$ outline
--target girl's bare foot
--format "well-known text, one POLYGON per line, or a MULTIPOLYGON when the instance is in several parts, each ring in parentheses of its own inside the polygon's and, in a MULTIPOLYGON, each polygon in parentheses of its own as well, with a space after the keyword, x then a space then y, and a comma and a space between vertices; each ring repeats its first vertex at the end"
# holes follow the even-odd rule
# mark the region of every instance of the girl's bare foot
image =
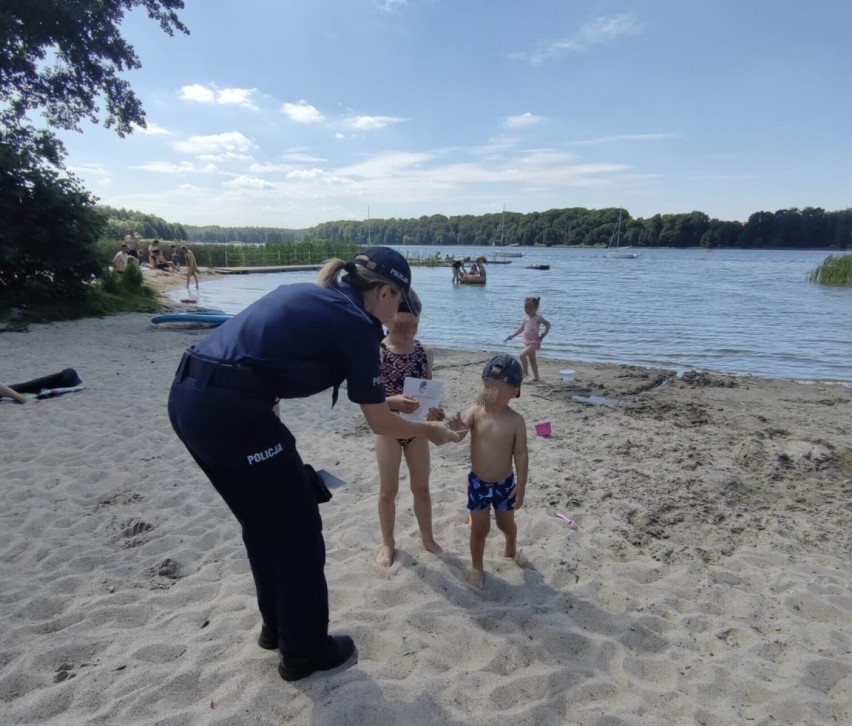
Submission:
POLYGON ((435 554, 442 553, 443 551, 442 547, 432 539, 428 540, 423 539, 422 543, 424 548, 429 552, 435 554))
POLYGON ((469 581, 471 585, 478 589, 482 590, 484 587, 484 582, 485 576, 483 570, 471 569, 469 577, 469 581))
POLYGON ((381 566, 386 567, 390 567, 394 560, 395 552, 395 548, 392 546, 382 545, 379 550, 376 556, 376 562, 381 566))

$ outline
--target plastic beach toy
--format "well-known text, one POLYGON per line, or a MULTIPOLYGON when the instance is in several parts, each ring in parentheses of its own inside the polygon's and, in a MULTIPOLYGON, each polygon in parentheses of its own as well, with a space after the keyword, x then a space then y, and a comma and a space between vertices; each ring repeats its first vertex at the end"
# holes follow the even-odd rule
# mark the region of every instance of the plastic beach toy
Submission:
POLYGON ((575 375, 575 371, 571 369, 561 369, 560 372, 560 376, 563 382, 569 383, 574 381, 575 375))
POLYGON ((544 437, 549 437, 552 433, 550 421, 542 421, 534 424, 537 435, 544 437))
POLYGON ((577 530, 578 528, 577 524, 573 520, 569 518, 565 515, 558 512, 554 515, 562 520, 572 529, 577 530))

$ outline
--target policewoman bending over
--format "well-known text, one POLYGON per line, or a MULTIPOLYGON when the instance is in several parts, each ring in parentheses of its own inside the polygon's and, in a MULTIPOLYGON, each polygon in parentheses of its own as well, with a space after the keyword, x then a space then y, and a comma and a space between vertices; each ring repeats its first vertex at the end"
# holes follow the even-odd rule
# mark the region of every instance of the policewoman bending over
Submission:
MULTIPOLYGON (((324 574, 325 548, 316 492, 296 447, 295 438, 273 411, 276 400, 307 397, 330 388, 335 402, 339 385, 346 380, 348 399, 360 405, 367 423, 375 434, 399 438, 421 436, 438 445, 461 438, 443 422, 412 422, 394 413, 386 406, 378 359, 383 326, 400 310, 416 312, 409 304, 411 271, 404 257, 388 247, 371 247, 351 261, 331 260, 320 270, 317 283, 282 285, 215 330, 183 356, 169 395, 169 414, 172 427, 240 523, 256 587, 262 625, 259 646, 280 651, 279 674, 289 682, 354 661, 355 644, 348 635, 328 635, 328 593, 324 574)), ((286 404, 281 401, 282 416, 286 419, 286 404)))

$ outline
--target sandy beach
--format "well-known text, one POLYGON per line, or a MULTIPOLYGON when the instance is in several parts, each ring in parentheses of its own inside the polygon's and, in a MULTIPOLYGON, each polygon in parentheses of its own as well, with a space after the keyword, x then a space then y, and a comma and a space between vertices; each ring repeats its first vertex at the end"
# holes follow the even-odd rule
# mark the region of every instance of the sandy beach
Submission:
MULTIPOLYGON (((542 359, 542 382, 526 384, 515 406, 527 419, 531 475, 525 505, 518 513, 520 563, 502 558, 502 535, 493 527, 486 552, 487 589, 479 593, 466 584, 469 560, 465 502, 468 443, 432 448, 432 493, 436 538, 446 551, 440 556, 422 551, 405 481, 397 504, 397 560, 389 570, 376 566, 378 483, 372 437, 356 407, 343 394, 333 410, 330 393, 281 405, 305 460, 346 481, 323 508, 332 631, 353 634, 360 661, 345 672, 285 684, 276 672, 277 656, 256 646, 260 622, 238 525, 169 427, 165 400, 182 351, 207 333, 202 327, 152 325, 145 314, 28 327, 28 331, 0 333, 0 381, 13 383, 74 367, 87 386, 82 391, 22 405, 0 402, 2 509, 0 518, 0 722, 6 724, 230 724, 494 724, 784 724, 850 723, 852 702, 852 388, 700 373, 677 378, 667 371, 542 359), (551 421, 551 437, 536 436, 534 422, 551 421), (561 368, 577 370, 573 385, 560 381, 561 368), (576 521, 574 531, 556 513, 576 521)), ((443 380, 450 412, 472 404, 489 351, 435 350, 435 377, 443 380)))

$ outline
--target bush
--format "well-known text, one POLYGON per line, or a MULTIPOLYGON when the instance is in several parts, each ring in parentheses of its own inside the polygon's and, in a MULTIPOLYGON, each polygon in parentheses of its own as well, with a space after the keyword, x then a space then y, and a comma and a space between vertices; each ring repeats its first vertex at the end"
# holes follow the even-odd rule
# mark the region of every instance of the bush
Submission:
POLYGON ((823 284, 842 285, 852 285, 852 254, 848 254, 837 257, 831 255, 817 268, 810 273, 809 278, 810 282, 815 282, 823 284))

